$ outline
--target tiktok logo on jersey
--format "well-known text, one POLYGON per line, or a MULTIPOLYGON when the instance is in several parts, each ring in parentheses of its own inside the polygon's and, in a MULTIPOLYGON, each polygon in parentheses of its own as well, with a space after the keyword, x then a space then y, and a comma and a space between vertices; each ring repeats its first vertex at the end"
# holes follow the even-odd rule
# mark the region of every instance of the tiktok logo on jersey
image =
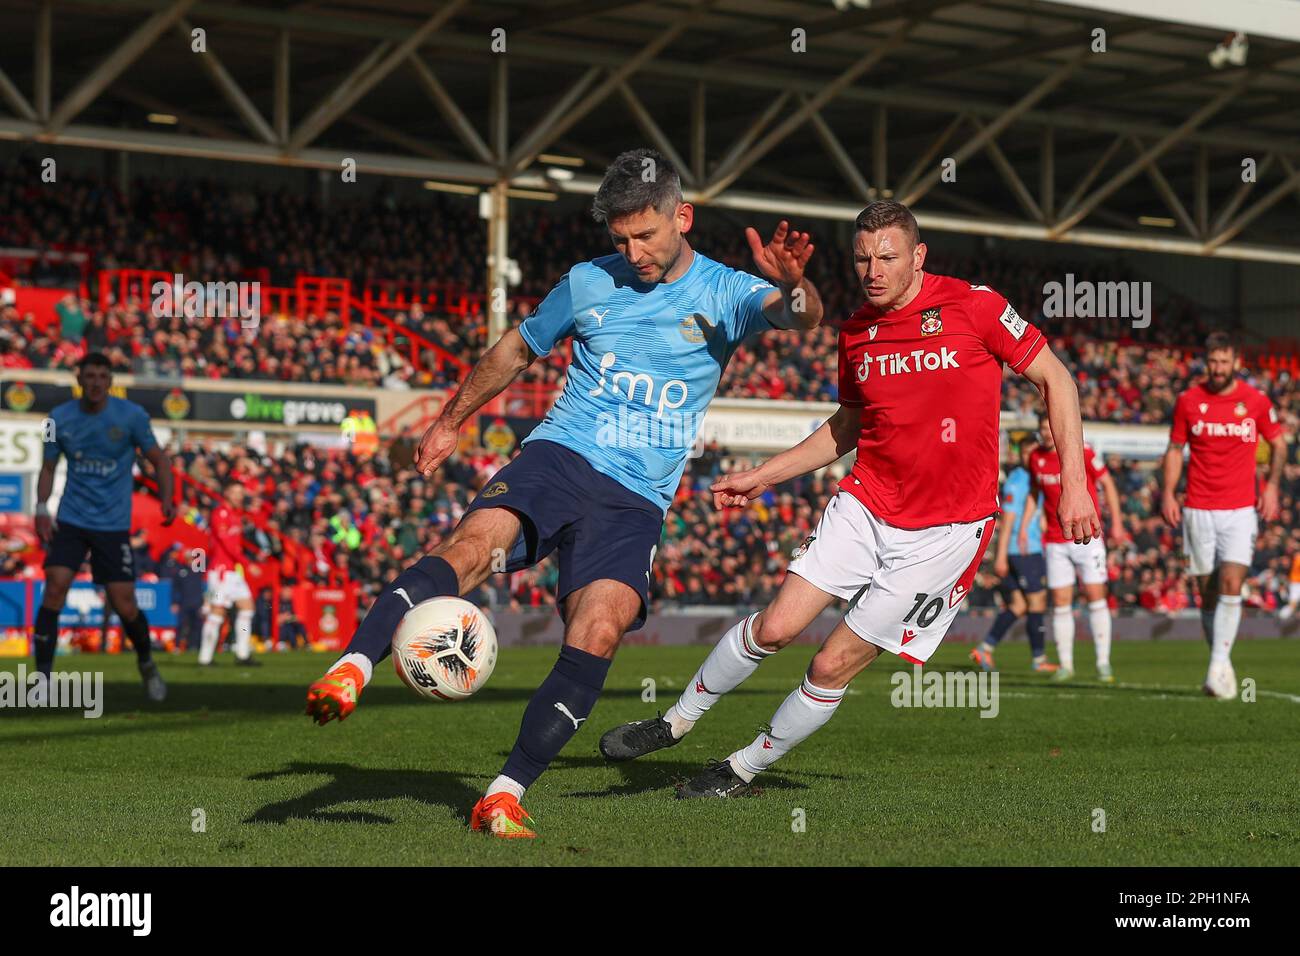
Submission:
POLYGON ((887 376, 960 367, 957 357, 957 350, 943 347, 938 350, 917 349, 907 353, 895 352, 873 356, 864 352, 861 362, 855 370, 856 380, 860 383, 865 383, 872 372, 871 365, 875 363, 877 376, 887 376))
POLYGON ((1239 423, 1224 423, 1199 420, 1193 424, 1190 430, 1191 434, 1197 436, 1239 438, 1243 443, 1257 443, 1257 426, 1254 418, 1246 418, 1239 423))

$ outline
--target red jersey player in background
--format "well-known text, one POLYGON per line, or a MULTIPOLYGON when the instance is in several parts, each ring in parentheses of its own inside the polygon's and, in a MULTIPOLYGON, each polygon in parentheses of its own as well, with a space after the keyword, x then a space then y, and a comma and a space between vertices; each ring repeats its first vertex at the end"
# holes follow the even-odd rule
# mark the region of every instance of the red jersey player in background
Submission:
POLYGON ((675 744, 719 697, 745 680, 765 658, 791 642, 837 598, 851 601, 846 614, 816 654, 801 685, 779 706, 768 730, 726 760, 713 763, 678 792, 678 797, 728 797, 743 791, 755 776, 830 720, 852 679, 885 650, 918 665, 933 654, 965 599, 992 533, 998 508, 999 416, 1004 363, 1041 390, 1060 446, 1064 475, 1057 518, 1070 536, 1087 542, 1099 531, 1097 512, 1086 491, 1081 423, 1076 386, 1038 330, 1021 319, 1003 296, 986 287, 923 272, 926 250, 910 210, 893 201, 869 205, 857 218, 853 263, 868 302, 843 324, 839 341, 840 409, 810 437, 753 470, 722 476, 712 487, 716 507, 743 506, 782 482, 825 467, 857 447, 856 464, 828 505, 814 533, 797 549, 774 603, 732 626, 665 716, 622 725, 606 732, 599 746, 608 760, 630 759, 675 744))
MULTIPOLYGON (((1059 668, 1053 678, 1060 682, 1074 677, 1073 647, 1075 630, 1073 602, 1076 577, 1088 604, 1089 626, 1093 638, 1098 678, 1104 683, 1114 683, 1114 675, 1110 659, 1112 622, 1108 599, 1107 557, 1103 538, 1097 537, 1085 543, 1076 541, 1062 529, 1057 513, 1062 490, 1061 464, 1048 417, 1040 414, 1038 424, 1040 444, 1028 455, 1032 488, 1043 493, 1045 519, 1044 548, 1052 612, 1053 635, 1058 651, 1059 668)), ((1111 525, 1111 539, 1119 545, 1125 538, 1117 488, 1101 456, 1088 446, 1083 446, 1087 489, 1094 509, 1100 514, 1096 490, 1099 482, 1105 494, 1111 525)))
POLYGON ((237 609, 233 641, 237 664, 248 666, 254 664, 251 652, 251 627, 253 616, 252 595, 243 572, 242 521, 240 510, 246 490, 238 481, 230 480, 223 489, 224 501, 213 508, 209 520, 209 533, 206 557, 207 563, 207 588, 205 598, 205 621, 203 626, 198 664, 205 667, 212 664, 223 623, 232 604, 237 609))
POLYGON ((1164 461, 1163 517, 1174 527, 1182 525, 1185 554, 1202 596, 1202 622, 1212 655, 1203 690, 1224 700, 1236 697, 1237 684, 1230 657, 1240 624, 1243 581, 1252 562, 1259 518, 1273 522, 1279 514, 1279 488, 1286 456, 1286 442, 1274 407, 1268 397, 1235 375, 1240 361, 1232 338, 1217 331, 1206 338, 1206 379, 1181 394, 1175 404, 1169 446, 1164 461), (1271 466, 1263 488, 1257 490, 1256 464, 1259 439, 1271 444, 1271 466), (1184 503, 1180 506, 1176 493, 1184 461, 1183 445, 1191 450, 1184 503))

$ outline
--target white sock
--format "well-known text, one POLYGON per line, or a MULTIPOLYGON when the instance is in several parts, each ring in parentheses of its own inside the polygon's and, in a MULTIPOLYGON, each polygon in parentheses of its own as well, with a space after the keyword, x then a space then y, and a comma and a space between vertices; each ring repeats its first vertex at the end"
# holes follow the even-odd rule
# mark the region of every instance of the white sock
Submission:
POLYGON ((1093 638, 1097 665, 1101 666, 1110 664, 1110 656, 1112 633, 1112 620, 1107 600, 1099 599, 1088 604, 1089 616, 1089 626, 1093 638))
POLYGON ((1214 641, 1211 654, 1211 662, 1228 662, 1238 633, 1242 610, 1242 597, 1238 595, 1226 595, 1220 594, 1214 615, 1214 641))
POLYGON ((792 692, 778 708, 772 719, 771 733, 762 733, 747 747, 732 754, 729 760, 734 771, 747 782, 811 735, 831 719, 847 688, 832 689, 817 687, 806 676, 798 689, 792 692))
POLYGON ((242 660, 251 657, 251 626, 254 613, 251 609, 237 611, 235 626, 235 643, 234 650, 237 657, 242 660))
POLYGON ((760 663, 774 652, 760 647, 753 639, 752 628, 757 612, 733 625, 710 653, 676 703, 670 708, 663 718, 673 726, 674 739, 683 736, 722 695, 732 690, 754 673, 760 663))
POLYGON ((1075 624, 1072 606, 1053 607, 1052 623, 1054 640, 1058 651, 1058 659, 1060 667, 1070 671, 1074 670, 1073 651, 1075 624))
POLYGON ((1200 614, 1203 631, 1207 643, 1212 649, 1213 645, 1214 624, 1215 611, 1202 608, 1200 614))
POLYGON ((329 667, 329 672, 344 664, 352 664, 358 667, 363 675, 363 688, 369 683, 373 675, 373 663, 366 655, 356 652, 346 654, 329 667))
POLYGON ((513 779, 503 775, 499 775, 492 782, 487 789, 485 796, 490 796, 497 793, 507 793, 512 795, 518 800, 523 798, 526 788, 513 779))
POLYGON ((214 657, 224 617, 214 614, 209 614, 205 619, 201 635, 200 649, 198 659, 200 664, 210 664, 214 657))

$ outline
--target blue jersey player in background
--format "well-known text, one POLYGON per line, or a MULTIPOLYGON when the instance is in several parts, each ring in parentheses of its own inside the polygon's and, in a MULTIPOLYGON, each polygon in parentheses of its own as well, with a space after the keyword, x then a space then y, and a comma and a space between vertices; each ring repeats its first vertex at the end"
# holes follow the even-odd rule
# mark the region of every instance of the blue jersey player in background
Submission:
POLYGON ((813 248, 809 236, 780 223, 766 246, 753 228, 745 230, 759 275, 736 271, 694 251, 687 240, 695 209, 683 200, 678 173, 667 159, 650 149, 623 152, 609 167, 593 203, 593 216, 606 226, 617 253, 573 266, 532 314, 484 354, 421 441, 416 466, 427 478, 454 452, 461 426, 526 368, 566 339, 572 339, 572 359, 562 394, 515 458, 489 481, 450 536, 391 582, 373 604, 341 659, 309 689, 307 713, 320 723, 350 714, 375 665, 386 656, 401 617, 414 605, 438 595, 466 595, 494 571, 493 553, 509 555, 505 570, 515 572, 555 553, 559 572, 557 603, 565 624, 564 644, 554 668, 527 705, 514 750, 471 814, 471 827, 505 837, 533 837, 532 822, 518 801, 593 711, 621 636, 645 622, 651 567, 665 516, 703 417, 731 355, 747 336, 772 329, 815 328, 823 318, 820 296, 803 274, 813 248))
POLYGON ((1001 508, 994 572, 1001 580, 999 589, 1003 599, 1003 608, 986 637, 969 655, 986 672, 995 669, 993 651, 1019 616, 1025 616, 1033 671, 1041 673, 1053 673, 1059 668, 1048 661, 1045 648, 1044 616, 1047 604, 1046 579, 1046 563, 1042 547, 1041 501, 1031 493, 1030 474, 1024 465, 1034 444, 1028 443, 1022 447, 1020 462, 1011 468, 1002 489, 1001 508))
POLYGON ((112 365, 104 355, 91 352, 80 361, 77 379, 82 396, 55 407, 50 414, 43 463, 37 485, 36 530, 46 550, 44 589, 33 632, 37 670, 49 679, 57 645, 58 619, 73 579, 89 552, 94 582, 105 589, 108 603, 121 620, 124 632, 137 654, 139 669, 149 700, 163 702, 167 689, 151 656, 148 620, 135 600, 135 569, 130 539, 134 466, 137 449, 155 468, 165 525, 175 519, 171 465, 168 455, 159 447, 151 429, 148 413, 138 404, 110 395, 112 365), (55 519, 48 511, 59 456, 67 459, 66 478, 55 519))

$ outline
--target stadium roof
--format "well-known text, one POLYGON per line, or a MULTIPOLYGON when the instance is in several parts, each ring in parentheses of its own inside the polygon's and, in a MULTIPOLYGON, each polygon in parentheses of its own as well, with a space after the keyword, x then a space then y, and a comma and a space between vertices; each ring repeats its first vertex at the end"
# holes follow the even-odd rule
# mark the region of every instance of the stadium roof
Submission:
POLYGON ((1300 3, 1290 0, 1079 0, 1071 4, 1025 0, 815 0, 323 0, 282 4, 271 0, 8 0, 0 15, 0 138, 334 169, 349 155, 363 172, 554 191, 591 192, 605 163, 623 148, 649 142, 680 161, 695 200, 731 208, 848 218, 872 196, 893 196, 913 205, 927 228, 1176 252, 1300 263, 1300 42, 1300 3), (1249 33, 1244 63, 1211 52, 1235 29, 1249 33), (550 153, 583 161, 570 179, 548 175, 550 153), (191 30, 205 29, 207 53, 191 52, 191 30), (955 159, 956 182, 942 176, 943 159, 955 159), (1243 183, 1243 163, 1252 164, 1258 181, 1243 183))

